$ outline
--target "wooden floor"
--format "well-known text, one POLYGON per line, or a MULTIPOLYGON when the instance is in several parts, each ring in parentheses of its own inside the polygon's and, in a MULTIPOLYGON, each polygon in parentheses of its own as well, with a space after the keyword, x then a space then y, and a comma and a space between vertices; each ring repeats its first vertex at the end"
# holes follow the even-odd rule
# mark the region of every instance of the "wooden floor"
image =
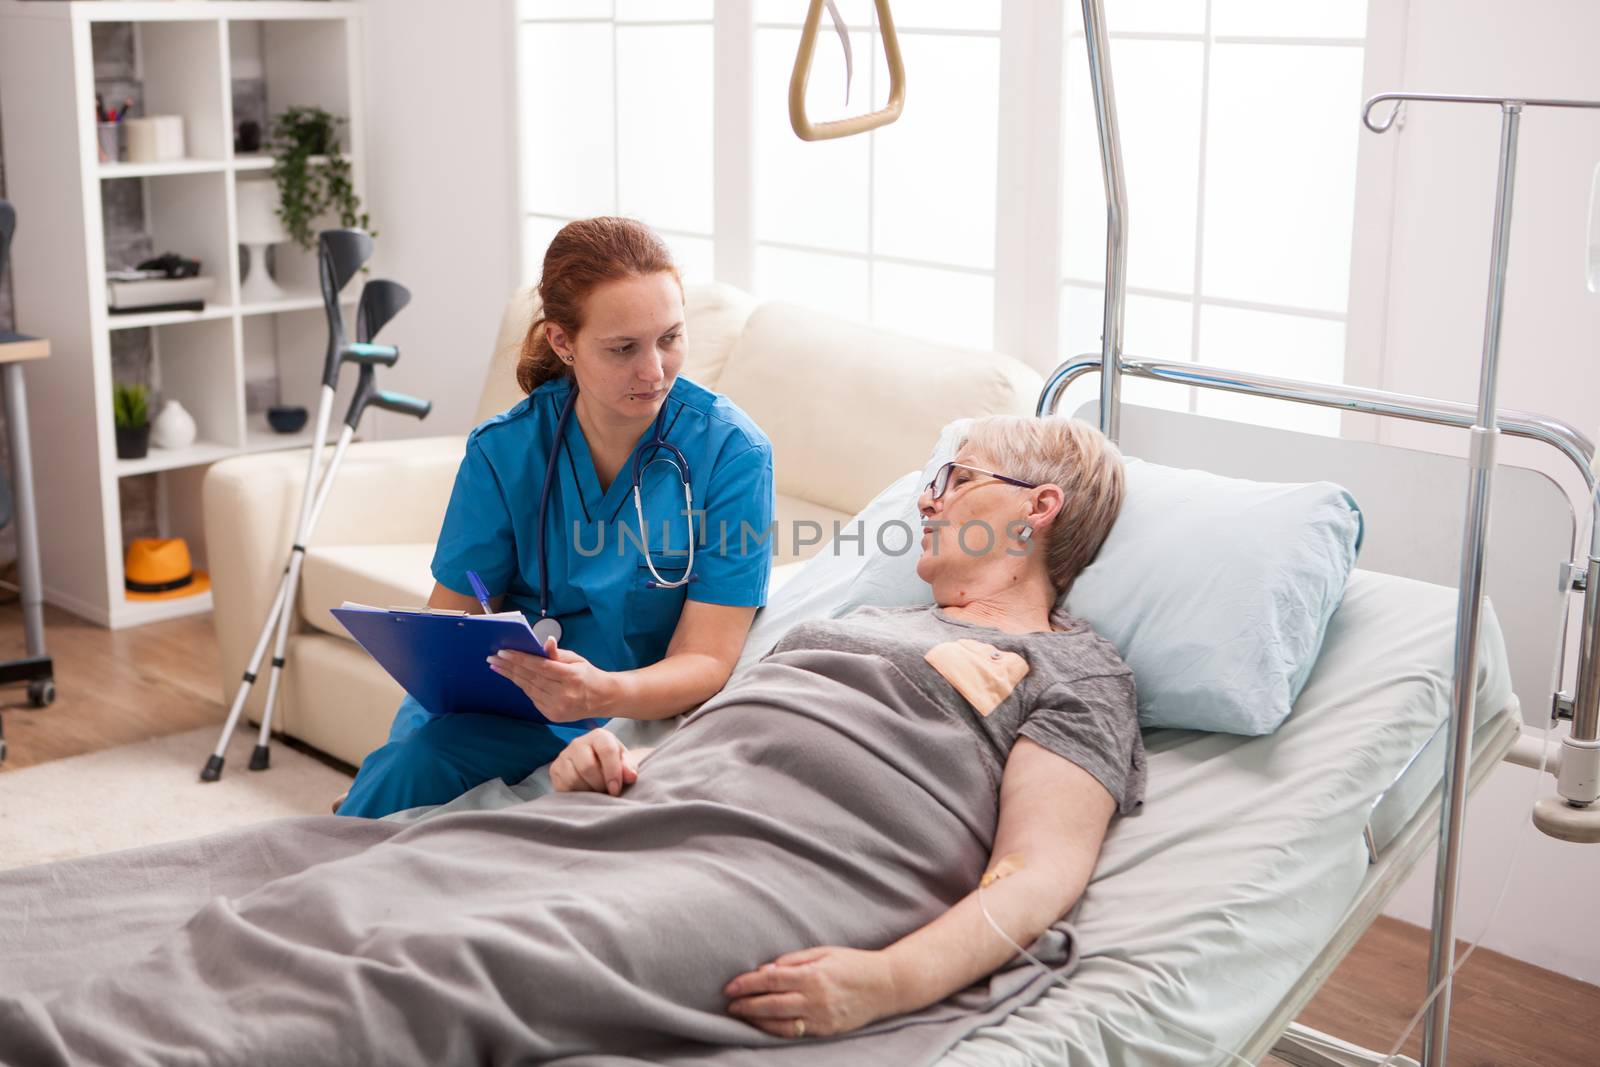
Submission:
MULTIPOLYGON (((209 613, 141 627, 110 631, 48 606, 45 611, 46 651, 53 657, 57 695, 55 703, 44 709, 30 709, 23 686, 0 690, 0 710, 9 751, 0 773, 70 756, 222 722, 220 656, 209 613)), ((21 614, 15 602, 0 605, 0 659, 24 655, 21 614)))
MULTIPOLYGON (((51 608, 46 611, 48 652, 55 658, 58 699, 49 709, 30 710, 20 687, 6 691, 0 701, 10 753, 0 772, 222 721, 220 655, 208 615, 110 632, 51 608)), ((1449 1063, 1454 1067, 1575 1067, 1600 1064, 1600 1040, 1594 1027, 1600 1016, 1600 989, 1483 949, 1475 954, 1456 979, 1449 1063)), ((1380 917, 1300 1017, 1309 1026, 1386 1053, 1418 1005, 1426 971, 1427 931, 1396 920, 1380 917)), ((14 604, 0 605, 0 658, 22 655, 20 612, 14 604)), ((1406 1051, 1417 1057, 1421 1039, 1413 1034, 1406 1051)))
MULTIPOLYGON (((1600 986, 1589 985, 1485 949, 1476 951, 1458 973, 1454 982, 1448 1062, 1453 1067, 1594 1067, 1600 1063, 1600 986)), ((1418 1007, 1426 980, 1428 930, 1381 915, 1299 1017, 1304 1025, 1387 1053, 1418 1007)), ((1414 1033, 1402 1051, 1420 1059, 1421 1035, 1414 1033)), ((1457 957, 1468 946, 1460 942, 1457 957)))

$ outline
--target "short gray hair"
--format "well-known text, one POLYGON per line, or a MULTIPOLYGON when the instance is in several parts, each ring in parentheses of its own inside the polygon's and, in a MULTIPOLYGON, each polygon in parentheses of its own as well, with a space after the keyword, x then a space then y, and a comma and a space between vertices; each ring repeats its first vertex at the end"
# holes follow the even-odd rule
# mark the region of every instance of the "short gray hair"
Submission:
POLYGON ((1049 527, 1038 531, 1045 551, 1047 571, 1059 597, 1066 594, 1079 574, 1092 562, 1115 523, 1125 491, 1124 463, 1119 450, 1103 433, 1083 420, 1062 415, 1046 416, 994 415, 973 419, 957 449, 970 447, 1002 473, 1025 481, 1057 484, 1064 492, 1063 507, 1049 527))

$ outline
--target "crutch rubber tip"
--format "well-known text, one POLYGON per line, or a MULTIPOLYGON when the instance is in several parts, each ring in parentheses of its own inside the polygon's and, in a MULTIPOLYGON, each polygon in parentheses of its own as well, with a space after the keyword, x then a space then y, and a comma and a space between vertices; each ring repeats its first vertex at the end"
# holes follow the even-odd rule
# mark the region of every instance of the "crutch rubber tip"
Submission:
POLYGON ((224 757, 212 754, 200 774, 200 781, 210 782, 219 780, 224 763, 224 757))
POLYGON ((253 771, 268 769, 270 753, 268 747, 264 745, 258 745, 253 749, 248 768, 253 771))

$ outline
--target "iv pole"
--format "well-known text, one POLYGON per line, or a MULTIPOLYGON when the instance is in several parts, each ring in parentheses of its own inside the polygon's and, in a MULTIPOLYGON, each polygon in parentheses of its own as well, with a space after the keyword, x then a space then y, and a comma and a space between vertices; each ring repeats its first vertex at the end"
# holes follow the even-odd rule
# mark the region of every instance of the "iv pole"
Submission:
POLYGON ((1426 1013, 1423 1035, 1424 1067, 1444 1067, 1447 1050, 1460 862, 1464 833, 1466 775, 1470 761, 1474 717, 1476 663, 1490 500, 1495 462, 1497 376, 1518 141, 1522 111, 1530 107, 1600 108, 1600 102, 1551 99, 1509 98, 1448 94, 1391 92, 1374 95, 1364 106, 1361 119, 1368 129, 1380 134, 1390 129, 1406 100, 1496 105, 1502 114, 1489 278, 1476 417, 1471 433, 1466 525, 1463 534, 1452 686, 1452 713, 1447 726, 1440 837, 1435 876, 1427 989, 1442 988, 1426 1013), (1372 108, 1388 99, 1397 102, 1382 125, 1372 123, 1372 108))

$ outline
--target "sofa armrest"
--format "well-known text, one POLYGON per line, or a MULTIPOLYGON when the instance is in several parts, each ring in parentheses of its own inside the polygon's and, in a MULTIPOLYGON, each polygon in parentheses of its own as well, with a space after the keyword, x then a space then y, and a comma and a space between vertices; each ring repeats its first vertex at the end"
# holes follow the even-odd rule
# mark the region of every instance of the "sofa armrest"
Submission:
MULTIPOLYGON (((306 448, 234 457, 211 465, 204 479, 202 493, 205 540, 213 592, 213 619, 220 646, 224 690, 230 701, 271 604, 293 541, 308 459, 306 448)), ((310 543, 314 545, 426 542, 437 538, 464 448, 465 436, 354 443, 347 450, 310 543)), ((323 454, 324 466, 332 456, 331 446, 323 454)))

